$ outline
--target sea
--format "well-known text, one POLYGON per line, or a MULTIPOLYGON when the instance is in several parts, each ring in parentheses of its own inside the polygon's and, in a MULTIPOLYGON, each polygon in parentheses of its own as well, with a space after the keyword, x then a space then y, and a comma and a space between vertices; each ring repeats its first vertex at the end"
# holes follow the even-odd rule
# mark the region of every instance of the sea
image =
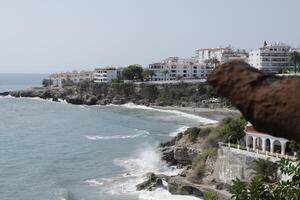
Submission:
MULTIPOLYGON (((135 186, 143 181, 147 172, 163 173, 171 175, 179 173, 180 169, 168 165, 160 159, 160 153, 156 150, 159 143, 170 140, 178 133, 185 130, 189 127, 216 121, 172 110, 163 110, 129 104, 118 106, 114 105, 102 106, 85 106, 71 105, 64 102, 55 102, 33 98, 0 97, 0 200, 139 200, 181 200, 200 199, 195 197, 176 195, 171 195, 167 190, 159 189, 151 192, 147 191, 136 192, 135 186)), ((11 90, 25 89, 34 86, 40 86, 43 78, 48 76, 44 74, 0 74, 0 92, 11 90)))

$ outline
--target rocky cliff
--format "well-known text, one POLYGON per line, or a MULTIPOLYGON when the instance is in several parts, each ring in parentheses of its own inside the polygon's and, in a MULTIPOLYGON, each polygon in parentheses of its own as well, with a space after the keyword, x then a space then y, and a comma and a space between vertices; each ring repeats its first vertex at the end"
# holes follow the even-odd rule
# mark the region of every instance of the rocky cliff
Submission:
POLYGON ((208 77, 207 81, 216 89, 218 93, 227 98, 237 107, 248 121, 252 123, 255 128, 259 131, 268 133, 278 137, 283 137, 289 139, 293 139, 300 142, 300 112, 297 111, 300 109, 300 80, 293 78, 284 78, 271 75, 265 74, 252 67, 246 63, 239 61, 232 61, 218 66, 208 77))
MULTIPOLYGON (((122 104, 132 102, 136 104, 145 105, 167 106, 170 105, 183 106, 206 107, 214 108, 217 107, 231 106, 227 101, 216 94, 214 89, 206 83, 187 83, 165 84, 136 84, 116 83, 110 84, 102 83, 98 84, 89 82, 90 83, 82 83, 71 86, 61 87, 63 88, 56 87, 36 88, 25 90, 8 92, 10 95, 16 97, 38 97, 46 99, 52 99, 56 101, 59 99, 65 100, 69 103, 74 104, 98 105, 115 104, 122 104), (213 101, 209 101, 209 99, 213 99, 213 101)), ((3 95, 7 95, 8 93, 3 93, 3 95)))

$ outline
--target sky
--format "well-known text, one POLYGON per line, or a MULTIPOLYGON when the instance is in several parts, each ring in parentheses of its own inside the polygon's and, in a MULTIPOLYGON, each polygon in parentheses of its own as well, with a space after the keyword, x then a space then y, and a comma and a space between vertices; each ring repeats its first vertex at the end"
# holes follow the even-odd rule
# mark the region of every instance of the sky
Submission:
POLYGON ((137 63, 145 66, 169 56, 190 57, 195 55, 195 49, 224 46, 230 45, 235 48, 240 48, 248 50, 258 48, 262 45, 264 40, 270 42, 281 41, 296 47, 300 47, 300 0, 294 0, 160 0, 0 0, 0 73, 47 73, 85 69, 91 69, 110 65, 119 66, 124 66, 137 63))

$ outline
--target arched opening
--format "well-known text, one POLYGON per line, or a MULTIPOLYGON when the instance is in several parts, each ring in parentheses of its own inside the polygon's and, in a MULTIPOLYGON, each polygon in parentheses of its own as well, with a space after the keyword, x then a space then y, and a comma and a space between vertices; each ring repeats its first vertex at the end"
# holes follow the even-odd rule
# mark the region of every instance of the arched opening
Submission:
POLYGON ((281 144, 279 140, 275 140, 273 144, 274 146, 274 153, 281 153, 281 144))
POLYGON ((265 144, 266 142, 266 149, 265 150, 269 152, 271 151, 271 143, 270 139, 266 139, 265 144))
POLYGON ((262 148, 263 143, 262 145, 263 142, 261 138, 259 136, 256 140, 256 149, 260 150, 264 150, 262 148))
POLYGON ((247 139, 247 144, 249 148, 253 148, 253 137, 252 136, 248 136, 247 139))
POLYGON ((286 144, 286 148, 285 153, 288 155, 293 156, 294 154, 294 153, 291 148, 291 143, 288 141, 286 144))

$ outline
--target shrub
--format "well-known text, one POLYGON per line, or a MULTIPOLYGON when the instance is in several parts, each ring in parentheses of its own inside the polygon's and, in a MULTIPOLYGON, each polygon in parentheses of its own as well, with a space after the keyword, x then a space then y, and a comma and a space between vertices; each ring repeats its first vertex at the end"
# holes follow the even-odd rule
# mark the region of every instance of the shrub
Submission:
POLYGON ((200 129, 201 128, 194 127, 192 128, 190 128, 185 131, 185 134, 188 135, 188 138, 190 142, 196 142, 199 135, 200 129))
POLYGON ((218 200, 218 198, 216 194, 212 192, 206 192, 204 195, 204 200, 218 200))
POLYGON ((203 150, 203 152, 199 153, 195 159, 194 160, 192 164, 192 168, 197 174, 201 174, 205 172, 206 166, 206 164, 205 164, 208 157, 215 157, 217 154, 217 148, 211 147, 203 150))

